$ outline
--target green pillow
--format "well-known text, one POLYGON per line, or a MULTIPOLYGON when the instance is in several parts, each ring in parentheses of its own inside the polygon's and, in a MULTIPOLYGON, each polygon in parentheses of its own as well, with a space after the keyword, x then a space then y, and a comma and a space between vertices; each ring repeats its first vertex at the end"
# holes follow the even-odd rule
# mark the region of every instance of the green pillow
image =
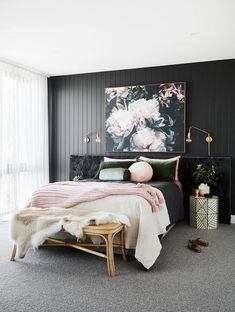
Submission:
POLYGON ((99 168, 95 176, 94 177, 94 178, 98 178, 99 176, 100 171, 104 169, 113 168, 123 168, 127 169, 135 162, 131 161, 116 161, 106 162, 102 161, 99 166, 99 168))
POLYGON ((122 168, 109 168, 105 169, 102 169, 99 174, 99 179, 105 181, 129 181, 130 179, 130 172, 128 169, 122 168))
POLYGON ((173 181, 175 180, 175 174, 177 162, 177 160, 168 160, 170 159, 163 161, 162 159, 160 160, 156 160, 147 161, 151 166, 153 169, 153 175, 152 180, 156 180, 173 181))

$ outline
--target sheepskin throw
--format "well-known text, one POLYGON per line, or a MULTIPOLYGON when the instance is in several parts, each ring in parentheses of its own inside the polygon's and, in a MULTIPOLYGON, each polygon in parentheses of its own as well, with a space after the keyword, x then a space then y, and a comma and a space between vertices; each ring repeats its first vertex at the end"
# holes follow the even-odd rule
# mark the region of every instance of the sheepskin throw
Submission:
POLYGON ((15 213, 12 217, 10 225, 10 234, 11 238, 17 246, 17 252, 16 257, 20 258, 24 257, 27 251, 31 247, 36 248, 44 243, 47 238, 59 232, 62 227, 69 233, 75 236, 80 240, 83 236, 83 228, 90 224, 94 224, 121 223, 130 226, 129 220, 124 214, 105 212, 97 212, 72 208, 32 208, 28 208, 15 213))

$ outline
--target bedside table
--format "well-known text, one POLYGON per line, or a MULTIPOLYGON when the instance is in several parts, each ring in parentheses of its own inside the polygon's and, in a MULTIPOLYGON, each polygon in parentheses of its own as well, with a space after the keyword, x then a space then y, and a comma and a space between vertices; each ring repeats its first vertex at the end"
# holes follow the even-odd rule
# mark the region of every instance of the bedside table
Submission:
POLYGON ((218 197, 214 196, 210 198, 200 197, 190 196, 190 225, 196 228, 201 229, 216 229, 218 226, 218 197))

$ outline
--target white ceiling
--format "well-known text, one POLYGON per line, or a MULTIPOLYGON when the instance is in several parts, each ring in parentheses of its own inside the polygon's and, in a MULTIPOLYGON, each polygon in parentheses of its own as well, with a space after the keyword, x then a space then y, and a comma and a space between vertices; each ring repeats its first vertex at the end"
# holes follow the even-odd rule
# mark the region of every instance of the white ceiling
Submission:
POLYGON ((7 61, 50 75, 59 75, 123 69, 185 63, 235 58, 235 0, 119 0, 0 0, 0 59, 7 61))

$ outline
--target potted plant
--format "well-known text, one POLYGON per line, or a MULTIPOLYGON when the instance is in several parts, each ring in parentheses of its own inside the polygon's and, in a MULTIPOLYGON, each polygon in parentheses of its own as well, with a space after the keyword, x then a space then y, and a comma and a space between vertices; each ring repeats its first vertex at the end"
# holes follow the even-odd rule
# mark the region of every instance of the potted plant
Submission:
POLYGON ((78 176, 80 175, 76 176, 73 178, 73 181, 78 182, 81 180, 83 180, 83 176, 78 176))
POLYGON ((204 194, 205 193, 210 193, 210 187, 216 187, 218 182, 219 174, 218 169, 213 165, 210 167, 206 167, 201 164, 197 165, 196 169, 193 173, 193 177, 194 177, 196 182, 199 186, 199 189, 205 190, 204 194))

